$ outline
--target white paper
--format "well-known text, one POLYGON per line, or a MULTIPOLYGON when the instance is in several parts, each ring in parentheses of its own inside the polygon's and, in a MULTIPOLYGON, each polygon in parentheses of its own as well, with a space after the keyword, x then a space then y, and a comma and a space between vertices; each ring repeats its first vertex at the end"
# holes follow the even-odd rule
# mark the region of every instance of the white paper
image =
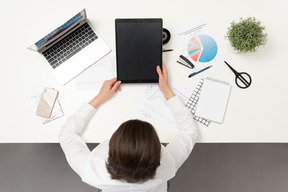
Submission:
POLYGON ((116 77, 116 51, 113 49, 110 53, 90 67, 77 77, 76 87, 79 89, 99 89, 99 91, 104 81, 116 77))
POLYGON ((200 74, 204 75, 203 74, 214 70, 224 66, 223 50, 221 48, 217 39, 210 26, 207 18, 203 17, 196 19, 186 23, 181 24, 177 26, 171 30, 172 35, 175 39, 178 44, 179 49, 181 50, 181 54, 191 61, 195 67, 192 71, 197 71, 212 65, 213 67, 200 74))
MULTIPOLYGON (((176 122, 173 114, 168 106, 164 97, 158 86, 159 85, 142 85, 144 86, 139 86, 138 100, 139 100, 137 109, 137 118, 151 123, 159 123, 167 127, 172 128, 170 129, 176 131, 178 130, 176 122)), ((183 104, 185 104, 188 100, 194 88, 189 85, 184 86, 182 85, 172 85, 171 87, 174 93, 179 96, 183 100, 183 104)))

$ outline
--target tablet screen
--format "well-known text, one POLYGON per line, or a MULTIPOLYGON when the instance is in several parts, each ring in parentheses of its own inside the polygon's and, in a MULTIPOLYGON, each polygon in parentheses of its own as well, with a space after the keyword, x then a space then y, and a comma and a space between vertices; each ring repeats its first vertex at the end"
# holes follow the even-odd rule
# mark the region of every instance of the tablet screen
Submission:
POLYGON ((162 66, 162 19, 115 19, 116 37, 117 78, 118 79, 125 83, 148 82, 158 82, 158 75, 156 69, 156 65, 162 66))

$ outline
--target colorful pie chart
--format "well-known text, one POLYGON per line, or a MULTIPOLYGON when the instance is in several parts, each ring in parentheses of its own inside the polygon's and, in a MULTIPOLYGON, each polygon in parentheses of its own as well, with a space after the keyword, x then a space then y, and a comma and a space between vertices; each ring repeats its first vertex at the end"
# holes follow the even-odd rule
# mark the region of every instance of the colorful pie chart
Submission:
POLYGON ((204 62, 209 62, 214 59, 217 54, 218 50, 217 44, 216 42, 211 36, 203 34, 201 34, 199 35, 194 36, 189 40, 188 44, 187 49, 189 55, 193 61, 197 62, 201 62, 206 63, 204 62))

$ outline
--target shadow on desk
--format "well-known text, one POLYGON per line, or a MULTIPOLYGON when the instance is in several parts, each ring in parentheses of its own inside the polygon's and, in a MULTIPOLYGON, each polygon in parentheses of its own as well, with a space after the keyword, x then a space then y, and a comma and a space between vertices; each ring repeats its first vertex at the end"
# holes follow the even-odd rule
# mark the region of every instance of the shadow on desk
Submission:
MULTIPOLYGON (((270 191, 284 192, 288 192, 288 143, 286 144, 196 144, 192 153, 188 159, 179 170, 174 178, 170 182, 170 192, 232 192, 241 192, 245 191, 262 192, 272 192, 270 191)), ((96 191, 94 188, 82 182, 78 175, 70 168, 61 149, 59 144, 0 144, 0 191, 11 192, 32 192, 36 191, 47 192, 77 192, 81 191, 84 192, 96 191)), ((92 149, 98 144, 88 144, 89 148, 92 149)))

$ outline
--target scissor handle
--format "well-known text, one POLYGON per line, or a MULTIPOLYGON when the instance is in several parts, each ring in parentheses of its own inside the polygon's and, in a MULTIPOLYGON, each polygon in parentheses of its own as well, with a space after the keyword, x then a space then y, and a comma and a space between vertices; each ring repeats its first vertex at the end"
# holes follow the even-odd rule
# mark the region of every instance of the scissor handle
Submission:
POLYGON ((252 83, 252 79, 250 75, 249 74, 245 72, 241 72, 239 73, 237 72, 235 80, 236 85, 240 88, 244 89, 248 88, 251 84, 252 83), (241 83, 243 84, 239 84, 239 80, 241 83), (247 78, 248 76, 248 80, 247 78))

